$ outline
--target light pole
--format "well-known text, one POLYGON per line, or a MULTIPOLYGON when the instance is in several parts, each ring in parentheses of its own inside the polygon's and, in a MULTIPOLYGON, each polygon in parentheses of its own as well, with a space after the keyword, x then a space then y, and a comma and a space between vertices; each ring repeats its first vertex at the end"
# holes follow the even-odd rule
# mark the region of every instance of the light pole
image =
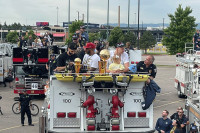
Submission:
POLYGON ((164 30, 164 19, 166 18, 163 18, 163 32, 164 30))
POLYGON ((128 33, 129 31, 129 22, 130 10, 130 0, 128 0, 128 33))
POLYGON ((57 11, 57 26, 58 24, 58 9, 60 8, 56 7, 57 11))
POLYGON ((134 23, 136 27, 136 13, 134 13, 135 20, 134 23))
POLYGON ((139 38, 139 22, 140 10, 140 0, 138 0, 138 38, 137 45, 138 49, 140 49, 139 38))
POLYGON ((89 0, 87 0, 87 35, 88 33, 89 28, 88 30, 89 17, 89 0))
POLYGON ((108 40, 108 36, 109 34, 108 30, 109 26, 108 28, 109 24, 109 0, 108 1, 107 14, 107 39, 105 40, 108 40))
POLYGON ((1 43, 3 43, 2 34, 3 36, 2 32, 3 33, 2 29, 3 30, 1 25, 1 43))
POLYGON ((68 39, 69 37, 69 33, 70 35, 69 29, 70 17, 70 0, 69 0, 68 7, 68 39))
POLYGON ((79 11, 77 11, 78 15, 78 22, 79 20, 79 11))

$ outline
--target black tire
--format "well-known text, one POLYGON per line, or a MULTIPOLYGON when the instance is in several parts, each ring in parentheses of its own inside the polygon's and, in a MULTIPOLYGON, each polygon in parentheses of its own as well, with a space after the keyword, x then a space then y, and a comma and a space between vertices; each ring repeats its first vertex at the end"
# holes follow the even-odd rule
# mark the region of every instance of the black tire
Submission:
POLYGON ((39 108, 36 104, 32 104, 31 108, 30 106, 31 114, 33 116, 37 116, 39 112, 39 108))
POLYGON ((12 110, 14 114, 20 114, 21 112, 21 110, 19 110, 19 102, 15 102, 12 107, 12 110))

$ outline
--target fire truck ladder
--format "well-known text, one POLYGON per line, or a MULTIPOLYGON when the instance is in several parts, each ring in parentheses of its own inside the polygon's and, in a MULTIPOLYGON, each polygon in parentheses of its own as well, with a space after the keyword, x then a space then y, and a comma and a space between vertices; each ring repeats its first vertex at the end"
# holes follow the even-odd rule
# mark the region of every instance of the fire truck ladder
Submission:
POLYGON ((185 53, 189 54, 193 54, 194 52, 194 44, 192 43, 187 42, 186 44, 185 42, 185 53))

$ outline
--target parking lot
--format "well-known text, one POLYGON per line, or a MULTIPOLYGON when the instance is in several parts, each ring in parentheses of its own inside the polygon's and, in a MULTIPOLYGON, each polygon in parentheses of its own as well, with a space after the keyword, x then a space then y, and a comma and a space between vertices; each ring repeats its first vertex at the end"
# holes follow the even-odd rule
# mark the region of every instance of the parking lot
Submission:
MULTIPOLYGON (((155 56, 155 63, 157 66, 157 75, 155 80, 157 83, 161 88, 162 89, 160 94, 157 94, 157 96, 154 102, 154 125, 155 125, 157 118, 160 117, 163 110, 166 109, 170 112, 170 115, 175 112, 177 107, 180 106, 184 107, 184 103, 185 99, 181 99, 177 97, 177 93, 175 89, 174 88, 175 65, 175 56, 155 56)), ((7 87, 3 87, 2 83, 0 86, 0 96, 4 97, 0 100, 0 104, 3 114, 4 115, 0 115, 0 132, 5 133, 35 133, 39 132, 39 115, 34 117, 32 117, 34 126, 27 126, 27 116, 25 119, 25 126, 23 127, 21 126, 20 121, 20 115, 17 115, 12 112, 12 106, 14 102, 13 98, 17 96, 17 95, 13 93, 13 90, 7 87)), ((43 103, 43 99, 37 99, 32 102, 34 103, 41 107, 43 103)), ((144 60, 145 56, 143 56, 144 60)))

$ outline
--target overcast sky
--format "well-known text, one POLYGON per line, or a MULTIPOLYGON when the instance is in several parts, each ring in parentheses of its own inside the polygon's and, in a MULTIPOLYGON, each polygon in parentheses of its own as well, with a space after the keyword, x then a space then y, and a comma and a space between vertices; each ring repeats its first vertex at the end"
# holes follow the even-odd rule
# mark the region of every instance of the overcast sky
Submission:
MULTIPOLYGON (((57 24, 57 11, 56 7, 58 7, 58 23, 60 26, 64 22, 68 22, 68 6, 69 0, 0 0, 0 22, 2 25, 5 21, 9 24, 16 22, 23 24, 36 25, 36 22, 47 22, 51 25, 57 24)), ((165 17, 165 23, 169 23, 168 13, 174 13, 180 3, 183 7, 190 6, 194 13, 190 14, 196 18, 196 23, 200 22, 200 0, 140 0, 140 24, 143 20, 143 23, 162 23, 165 17)), ((107 24, 107 6, 108 0, 89 0, 89 22, 92 23, 107 24)), ((121 9, 120 18, 121 23, 128 23, 128 0, 110 0, 110 14, 109 23, 118 23, 118 5, 121 9)), ((87 22, 87 0, 70 0, 71 3, 70 10, 71 17, 70 18, 71 21, 78 19, 78 11, 80 16, 79 18, 82 19, 82 13, 85 17, 85 22, 87 22)), ((137 16, 134 14, 137 13, 138 0, 130 0, 130 24, 134 24, 137 23, 137 16)))

